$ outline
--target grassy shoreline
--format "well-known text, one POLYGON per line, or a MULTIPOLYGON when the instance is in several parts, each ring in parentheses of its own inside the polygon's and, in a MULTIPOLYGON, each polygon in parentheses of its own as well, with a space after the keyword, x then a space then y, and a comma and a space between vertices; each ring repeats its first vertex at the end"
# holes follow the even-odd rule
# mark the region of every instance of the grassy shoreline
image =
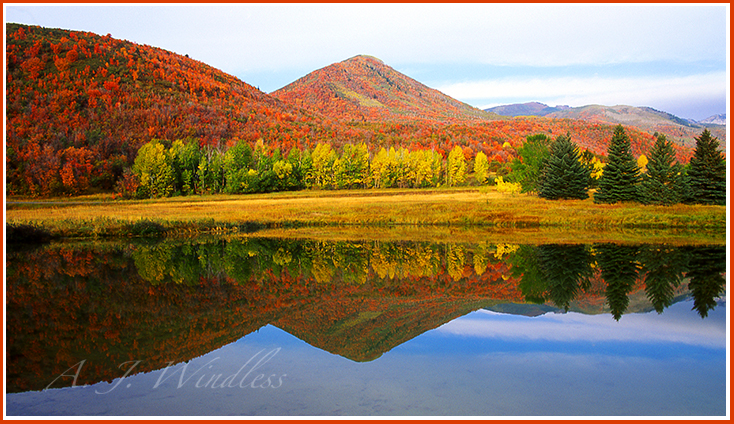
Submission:
POLYGON ((309 232, 304 228, 351 228, 356 232, 371 228, 376 232, 409 233, 433 232, 437 229, 456 228, 497 232, 526 232, 541 231, 555 234, 562 239, 569 239, 565 234, 581 239, 598 234, 610 235, 636 232, 641 240, 651 233, 689 234, 705 233, 705 239, 726 241, 726 208, 721 206, 685 205, 657 206, 626 203, 611 205, 596 205, 591 199, 581 200, 549 201, 533 195, 500 193, 493 187, 454 189, 405 190, 397 189, 375 190, 307 191, 246 195, 216 195, 128 201, 112 200, 110 196, 101 195, 66 199, 8 199, 6 205, 6 223, 31 225, 45 230, 55 237, 70 238, 93 238, 162 235, 166 236, 209 233, 251 233, 256 230, 309 232))

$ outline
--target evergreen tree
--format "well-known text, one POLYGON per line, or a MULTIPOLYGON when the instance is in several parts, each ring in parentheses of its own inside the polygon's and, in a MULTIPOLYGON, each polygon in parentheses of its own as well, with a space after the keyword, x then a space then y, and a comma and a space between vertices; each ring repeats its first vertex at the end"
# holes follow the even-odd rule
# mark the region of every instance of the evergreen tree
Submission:
POLYGON ((542 178, 539 184, 539 196, 548 199, 588 199, 589 171, 579 160, 580 155, 578 147, 571 140, 569 135, 560 135, 551 146, 551 152, 546 164, 543 169, 542 178))
POLYGON ((614 203, 622 201, 634 201, 638 200, 638 185, 640 181, 640 171, 636 161, 632 156, 630 139, 620 124, 614 130, 614 134, 610 142, 608 149, 608 160, 601 177, 599 181, 599 188, 594 197, 594 203, 614 203))
POLYGON ((657 141, 650 152, 650 157, 647 164, 647 172, 643 174, 639 192, 639 200, 644 203, 649 204, 663 204, 668 205, 678 203, 682 200, 684 189, 684 177, 682 165, 678 164, 675 158, 675 153, 672 143, 666 140, 665 136, 661 134, 657 137, 657 141))
POLYGON ((697 143, 693 156, 690 161, 690 168, 688 172, 688 178, 693 202, 706 204, 725 205, 726 201, 726 164, 721 151, 718 150, 719 144, 717 137, 712 137, 708 129, 705 129, 700 137, 696 138, 697 143))

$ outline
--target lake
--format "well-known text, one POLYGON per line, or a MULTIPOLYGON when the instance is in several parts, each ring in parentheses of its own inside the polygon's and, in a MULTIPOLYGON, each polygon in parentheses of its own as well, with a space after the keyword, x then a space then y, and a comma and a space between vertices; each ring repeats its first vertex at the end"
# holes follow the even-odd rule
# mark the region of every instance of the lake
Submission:
POLYGON ((465 243, 360 240, 350 241, 246 237, 51 243, 36 247, 6 247, 6 412, 8 416, 523 416, 725 416, 728 412, 726 278, 726 247, 722 245, 615 244, 611 243, 527 245, 501 242, 465 243))

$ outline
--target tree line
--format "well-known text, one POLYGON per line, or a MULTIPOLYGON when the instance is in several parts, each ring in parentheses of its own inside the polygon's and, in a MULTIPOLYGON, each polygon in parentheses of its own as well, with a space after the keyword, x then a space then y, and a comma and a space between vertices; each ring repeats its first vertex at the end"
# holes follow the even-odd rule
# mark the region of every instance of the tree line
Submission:
POLYGON ((615 129, 607 151, 606 163, 602 163, 587 151, 583 152, 571 140, 570 135, 561 135, 552 141, 545 135, 528 137, 527 141, 519 150, 508 180, 519 184, 523 192, 535 192, 541 197, 549 199, 585 199, 589 197, 589 189, 595 189, 593 199, 595 203, 639 202, 645 204, 659 204, 694 203, 726 205, 726 163, 718 141, 706 128, 696 140, 696 147, 688 165, 677 162, 673 143, 660 133, 648 156, 642 155, 636 160, 632 154, 630 140, 623 127, 619 124, 615 129))
MULTIPOLYGON (((372 154, 365 143, 345 144, 338 152, 329 143, 318 143, 314 149, 294 147, 287 152, 267 146, 261 138, 253 146, 239 139, 226 151, 207 145, 201 146, 195 138, 170 142, 154 139, 142 146, 132 167, 126 170, 117 187, 118 192, 125 197, 149 198, 182 195, 226 193, 231 194, 257 193, 306 189, 419 188, 460 185, 465 183, 469 171, 464 149, 458 146, 454 147, 446 158, 434 150, 419 149, 410 151, 403 147, 381 148, 372 154)), ((475 167, 485 180, 490 166, 487 156, 481 151, 475 160, 475 167)))
POLYGON ((724 205, 726 198, 726 171, 725 160, 717 139, 706 129, 698 139, 693 156, 685 166, 677 162, 674 145, 661 134, 647 156, 633 157, 629 138, 621 125, 616 127, 608 147, 607 158, 601 158, 587 150, 582 152, 567 133, 553 140, 545 134, 529 135, 512 160, 504 164, 492 161, 481 151, 473 155, 457 145, 445 156, 435 150, 392 147, 371 152, 366 143, 344 144, 338 151, 328 143, 319 143, 312 149, 295 146, 285 153, 279 147, 270 147, 260 138, 254 145, 238 139, 226 150, 199 142, 195 137, 172 142, 154 139, 142 146, 131 168, 126 169, 116 188, 123 197, 145 198, 218 193, 237 194, 314 189, 421 188, 448 186, 494 184, 514 184, 518 191, 529 192, 548 199, 587 199, 592 188, 595 203, 635 201, 647 204, 673 204, 683 202, 724 205))

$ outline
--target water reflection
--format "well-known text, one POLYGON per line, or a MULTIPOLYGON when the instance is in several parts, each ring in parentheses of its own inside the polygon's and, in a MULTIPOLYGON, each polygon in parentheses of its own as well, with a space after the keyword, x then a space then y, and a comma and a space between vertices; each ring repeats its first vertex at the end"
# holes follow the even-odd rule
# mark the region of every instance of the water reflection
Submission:
POLYGON ((190 360, 235 341, 271 323, 317 348, 357 361, 371 361, 423 333, 482 307, 529 315, 555 308, 587 314, 609 314, 619 321, 623 314, 653 309, 661 312, 679 299, 693 297, 695 310, 704 318, 716 305, 716 299, 725 293, 725 247, 719 246, 618 245, 515 245, 503 243, 461 244, 420 242, 324 241, 252 238, 91 244, 52 244, 35 250, 8 252, 6 266, 7 392, 17 392, 108 381, 121 376, 120 364, 146 358, 135 367, 135 372, 149 371, 190 360), (76 373, 83 359, 84 373, 76 373))

